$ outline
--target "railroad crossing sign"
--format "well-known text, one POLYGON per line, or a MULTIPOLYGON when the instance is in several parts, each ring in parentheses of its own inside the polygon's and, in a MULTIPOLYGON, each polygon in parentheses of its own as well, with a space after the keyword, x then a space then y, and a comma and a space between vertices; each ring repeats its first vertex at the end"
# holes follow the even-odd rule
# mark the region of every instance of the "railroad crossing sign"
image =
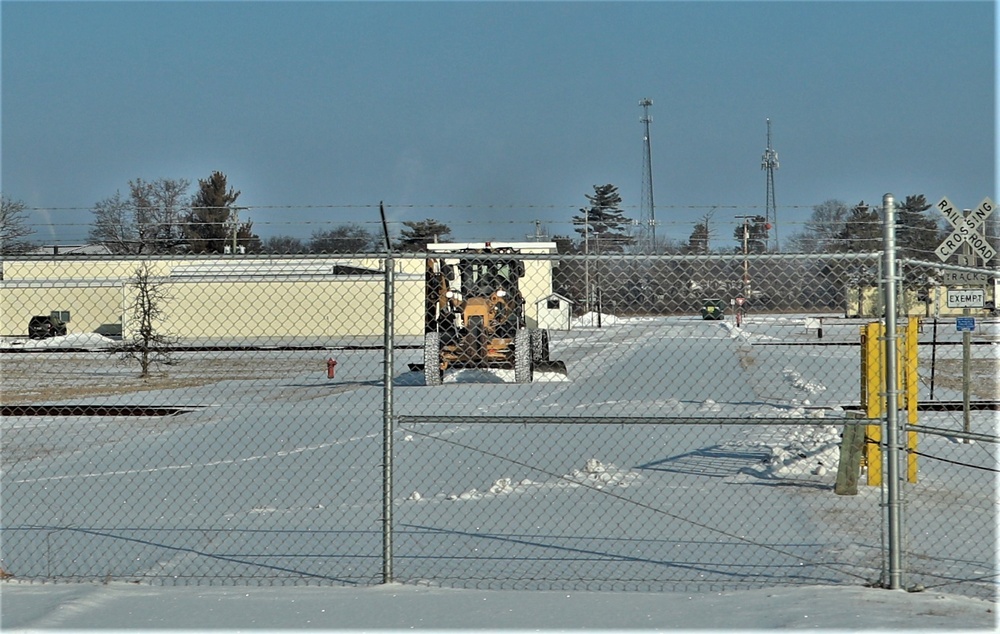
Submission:
POLYGON ((980 285, 984 286, 988 283, 989 277, 986 273, 959 271, 941 271, 941 282, 946 285, 980 285))
POLYGON ((953 228, 953 232, 936 248, 935 253, 944 262, 964 244, 970 245, 975 255, 988 262, 996 256, 996 251, 978 231, 988 217, 992 214, 995 206, 989 197, 984 198, 977 208, 966 216, 949 201, 947 197, 943 197, 935 207, 944 215, 953 228))

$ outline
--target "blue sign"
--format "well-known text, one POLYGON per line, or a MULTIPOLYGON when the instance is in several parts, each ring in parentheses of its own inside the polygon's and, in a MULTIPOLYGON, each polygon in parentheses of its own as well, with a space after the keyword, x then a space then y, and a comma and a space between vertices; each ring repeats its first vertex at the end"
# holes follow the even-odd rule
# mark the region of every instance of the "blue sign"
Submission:
POLYGON ((975 330, 975 317, 956 317, 956 330, 960 332, 965 331, 971 332, 975 330))

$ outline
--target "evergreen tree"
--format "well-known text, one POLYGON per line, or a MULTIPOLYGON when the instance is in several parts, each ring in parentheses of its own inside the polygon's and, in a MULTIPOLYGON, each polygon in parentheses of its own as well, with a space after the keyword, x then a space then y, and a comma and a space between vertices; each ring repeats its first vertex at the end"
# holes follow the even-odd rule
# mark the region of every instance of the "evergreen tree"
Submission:
POLYGON ((740 253, 761 254, 766 252, 769 226, 765 217, 760 215, 744 219, 744 224, 739 225, 734 231, 734 237, 738 244, 735 250, 736 253, 740 253))
POLYGON ((942 240, 946 237, 938 221, 925 213, 931 206, 922 195, 908 195, 903 202, 896 202, 896 243, 900 257, 918 259, 935 259, 934 252, 942 240))
POLYGON ((682 248, 682 253, 688 255, 694 255, 707 254, 709 251, 709 240, 710 238, 708 220, 706 217, 702 222, 696 224, 686 244, 682 248))
POLYGON ((610 183, 602 186, 594 185, 594 194, 585 196, 591 205, 580 209, 580 215, 573 216, 573 222, 578 228, 574 230, 584 238, 584 250, 589 253, 623 252, 625 246, 631 245, 635 240, 627 232, 631 222, 620 207, 622 200, 616 187, 610 183))
POLYGON ((836 235, 836 252, 862 253, 879 251, 882 246, 882 223, 878 208, 871 207, 862 200, 851 209, 843 229, 836 235))
POLYGON ((263 243, 260 237, 253 232, 253 220, 248 220, 239 224, 237 228, 237 245, 243 247, 246 253, 261 253, 263 248, 263 243))
POLYGON ((401 237, 395 244, 396 249, 403 252, 420 252, 426 250, 427 244, 445 241, 446 237, 450 237, 451 231, 449 227, 432 219, 427 219, 423 221, 407 221, 403 223, 405 227, 401 233, 401 237))
POLYGON ((571 237, 562 235, 556 235, 551 239, 556 245, 557 252, 560 254, 577 254, 582 252, 578 247, 571 237))
POLYGON ((238 210, 235 203, 241 193, 227 186, 227 179, 223 173, 216 171, 207 179, 199 179, 199 190, 192 200, 185 227, 190 251, 196 253, 225 253, 225 246, 232 246, 235 232, 236 246, 242 246, 248 251, 259 250, 260 240, 252 231, 252 222, 244 222, 236 226, 238 210))

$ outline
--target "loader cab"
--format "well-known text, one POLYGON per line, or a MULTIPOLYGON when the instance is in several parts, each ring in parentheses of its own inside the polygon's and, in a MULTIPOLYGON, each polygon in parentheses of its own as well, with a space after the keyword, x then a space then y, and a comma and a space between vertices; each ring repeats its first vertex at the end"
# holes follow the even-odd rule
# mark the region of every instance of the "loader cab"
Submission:
POLYGON ((470 259, 459 261, 458 266, 459 270, 462 294, 466 297, 488 296, 494 292, 501 289, 507 293, 518 294, 519 280, 524 274, 524 266, 522 262, 515 260, 470 259))

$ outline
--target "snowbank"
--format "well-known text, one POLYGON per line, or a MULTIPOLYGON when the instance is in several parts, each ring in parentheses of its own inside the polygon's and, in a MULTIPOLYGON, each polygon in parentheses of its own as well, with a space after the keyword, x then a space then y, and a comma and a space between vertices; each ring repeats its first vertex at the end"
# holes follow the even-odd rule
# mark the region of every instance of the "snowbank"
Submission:
POLYGON ((0 342, 0 347, 14 349, 106 349, 112 347, 116 342, 112 339, 96 333, 75 333, 40 340, 28 339, 5 339, 0 342))

